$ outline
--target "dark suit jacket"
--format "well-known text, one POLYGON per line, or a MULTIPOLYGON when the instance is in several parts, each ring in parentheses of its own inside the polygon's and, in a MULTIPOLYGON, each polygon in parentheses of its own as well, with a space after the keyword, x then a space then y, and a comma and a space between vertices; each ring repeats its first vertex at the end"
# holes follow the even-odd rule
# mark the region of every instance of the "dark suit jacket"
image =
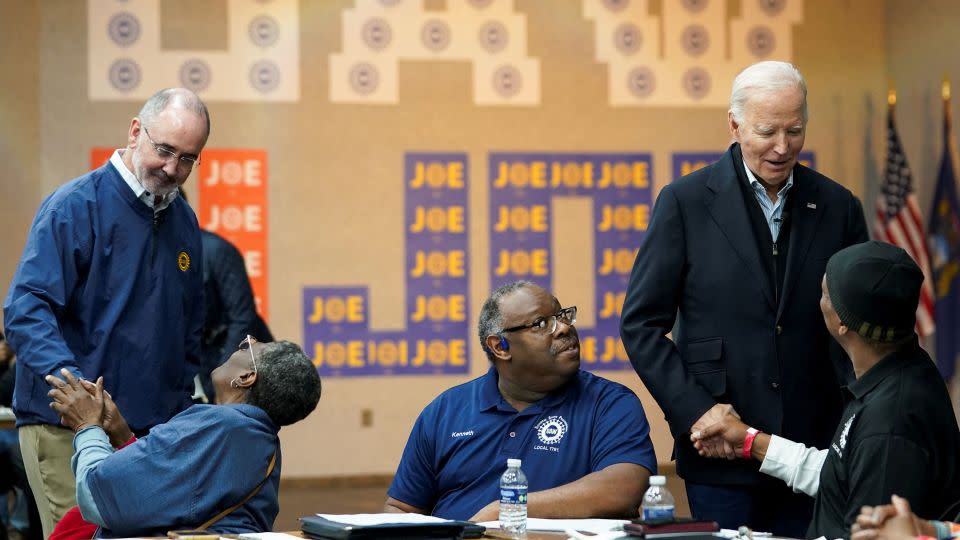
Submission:
POLYGON ((248 333, 261 342, 274 341, 271 332, 257 312, 252 289, 245 267, 243 256, 239 250, 223 237, 209 231, 201 230, 203 249, 203 278, 206 307, 206 315, 201 346, 203 363, 200 370, 202 384, 209 398, 213 399, 214 390, 209 374, 225 361, 236 349, 248 333))
POLYGON ((849 364, 826 330, 819 307, 820 285, 828 258, 840 249, 868 239, 861 203, 849 190, 811 169, 797 165, 787 203, 792 210, 785 277, 778 303, 769 272, 761 262, 761 252, 755 238, 735 167, 743 168, 739 147, 735 144, 714 164, 675 181, 661 191, 633 269, 622 312, 621 336, 634 368, 665 413, 674 437, 678 472, 684 478, 701 483, 750 485, 760 480, 756 461, 699 458, 688 439, 691 426, 716 403, 731 403, 745 422, 763 431, 822 448, 828 445, 841 413, 840 370, 849 371, 849 364), (673 341, 665 337, 672 329, 673 341))

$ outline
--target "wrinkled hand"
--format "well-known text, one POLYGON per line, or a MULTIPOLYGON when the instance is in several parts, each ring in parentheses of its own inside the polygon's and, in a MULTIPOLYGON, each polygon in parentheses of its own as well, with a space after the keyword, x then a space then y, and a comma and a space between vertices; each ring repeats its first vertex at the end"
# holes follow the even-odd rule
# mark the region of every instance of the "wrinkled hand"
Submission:
POLYGON ((862 507, 860 513, 851 527, 851 540, 903 540, 912 539, 921 534, 928 536, 936 537, 936 530, 928 521, 921 519, 911 511, 908 501, 901 497, 893 495, 891 499, 892 504, 873 507, 867 506, 862 507))
POLYGON ((691 426, 691 440, 698 434, 696 438, 701 440, 701 446, 696 448, 701 455, 711 457, 724 457, 728 459, 736 459, 739 455, 732 444, 721 437, 705 439, 699 435, 710 426, 718 423, 729 417, 736 419, 740 418, 731 405, 718 403, 712 407, 691 426))
POLYGON ((75 431, 79 431, 84 428, 93 425, 102 426, 102 421, 104 409, 103 384, 102 377, 98 378, 93 393, 87 391, 80 382, 65 368, 60 370, 64 380, 52 375, 45 376, 45 380, 52 388, 47 395, 53 400, 50 405, 60 416, 61 424, 75 431))
MULTIPOLYGON (((112 446, 117 447, 121 446, 130 440, 134 435, 108 391, 103 390, 104 407, 102 419, 104 431, 108 434, 112 446)), ((86 391, 93 395, 96 393, 96 385, 90 381, 80 380, 81 384, 86 391)))
POLYGON ((487 505, 470 518, 469 521, 476 523, 488 521, 494 521, 499 519, 499 501, 493 501, 487 505))

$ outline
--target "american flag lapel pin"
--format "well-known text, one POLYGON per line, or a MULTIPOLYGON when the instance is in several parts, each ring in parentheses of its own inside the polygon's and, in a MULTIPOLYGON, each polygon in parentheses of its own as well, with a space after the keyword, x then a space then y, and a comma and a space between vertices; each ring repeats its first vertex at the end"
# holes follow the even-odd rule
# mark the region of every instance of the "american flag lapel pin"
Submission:
POLYGON ((817 205, 815 203, 809 202, 805 204, 808 209, 814 209, 814 211, 817 207, 817 205))

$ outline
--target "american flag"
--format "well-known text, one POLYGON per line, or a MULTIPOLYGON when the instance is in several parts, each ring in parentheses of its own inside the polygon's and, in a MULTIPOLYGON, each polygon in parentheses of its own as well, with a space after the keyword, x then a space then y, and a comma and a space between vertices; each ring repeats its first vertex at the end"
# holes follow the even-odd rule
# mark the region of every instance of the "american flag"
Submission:
POLYGON ((933 312, 934 306, 934 299, 925 231, 913 186, 911 174, 894 121, 894 106, 895 98, 891 96, 888 113, 887 148, 887 156, 884 180, 877 202, 874 229, 874 234, 877 239, 896 245, 907 251, 920 267, 925 277, 917 312, 917 333, 921 336, 927 336, 933 333, 935 329, 933 312))

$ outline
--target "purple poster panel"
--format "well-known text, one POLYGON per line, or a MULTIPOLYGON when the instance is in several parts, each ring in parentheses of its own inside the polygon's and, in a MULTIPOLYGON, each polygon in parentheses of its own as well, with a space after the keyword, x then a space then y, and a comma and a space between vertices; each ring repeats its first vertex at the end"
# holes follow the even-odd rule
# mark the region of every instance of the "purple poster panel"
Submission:
POLYGON ((469 365, 467 340, 469 335, 468 274, 467 156, 463 153, 406 153, 404 170, 405 198, 405 280, 406 286, 405 331, 374 331, 369 328, 367 286, 303 288, 303 318, 305 347, 321 375, 337 377, 395 375, 467 374, 469 365))
MULTIPOLYGON (((674 180, 700 169, 719 160, 722 155, 722 152, 677 152, 673 154, 673 164, 672 171, 674 180)), ((812 151, 806 151, 799 154, 799 163, 812 169, 816 169, 815 153, 812 151)))
POLYGON ((584 368, 591 370, 611 370, 629 368, 630 364, 619 336, 619 318, 633 261, 648 224, 652 201, 652 156, 648 153, 504 153, 489 154, 490 205, 490 275, 492 288, 520 279, 532 280, 552 291, 551 270, 551 198, 555 196, 579 196, 592 198, 593 204, 594 251, 592 255, 595 281, 596 325, 592 328, 577 325, 581 340, 581 360, 584 368))

